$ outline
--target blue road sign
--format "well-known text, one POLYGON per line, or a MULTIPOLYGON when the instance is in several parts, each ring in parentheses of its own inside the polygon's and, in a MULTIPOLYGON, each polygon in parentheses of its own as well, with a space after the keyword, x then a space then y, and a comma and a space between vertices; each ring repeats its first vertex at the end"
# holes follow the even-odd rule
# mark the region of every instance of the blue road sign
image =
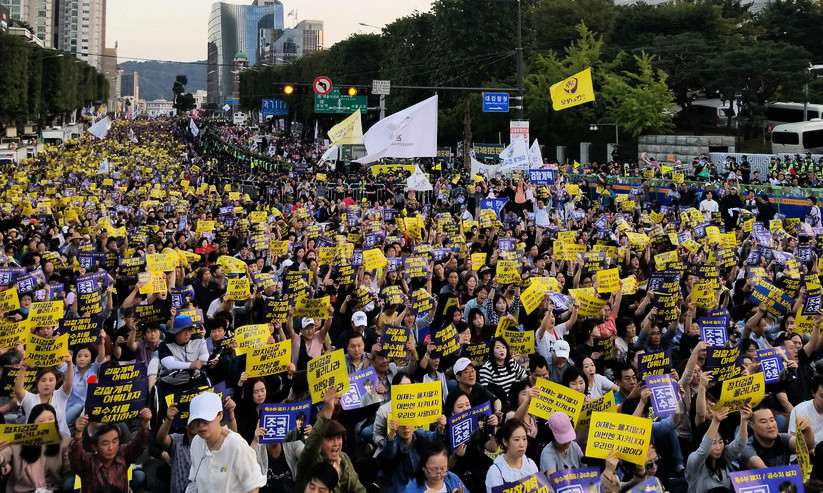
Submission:
POLYGON ((261 112, 263 117, 272 116, 285 116, 289 114, 288 104, 284 101, 280 99, 261 99, 261 112))
POLYGON ((483 112, 505 113, 509 112, 509 92, 483 92, 483 112))
POLYGON ((236 107, 240 105, 240 102, 238 98, 228 97, 230 98, 226 98, 224 102, 230 106, 232 106, 236 107))

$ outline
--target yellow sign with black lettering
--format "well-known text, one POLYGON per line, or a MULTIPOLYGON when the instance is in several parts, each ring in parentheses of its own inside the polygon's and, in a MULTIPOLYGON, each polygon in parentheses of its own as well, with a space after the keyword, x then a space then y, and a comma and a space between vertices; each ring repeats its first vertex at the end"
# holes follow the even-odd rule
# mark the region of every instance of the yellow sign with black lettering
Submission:
POLYGON ((422 427, 427 426, 437 421, 441 415, 443 403, 442 394, 442 386, 439 381, 421 383, 393 385, 391 389, 391 410, 390 419, 394 419, 398 425, 402 425, 422 427))
POLYGON ((271 332, 270 328, 268 324, 251 324, 239 327, 235 331, 234 339, 235 343, 235 354, 238 355, 246 354, 251 348, 267 345, 271 332))
POLYGON ((652 420, 648 418, 638 417, 612 412, 592 412, 585 455, 594 458, 604 459, 613 453, 620 459, 642 466, 645 464, 651 438, 652 420))
POLYGON ((573 425, 576 423, 585 399, 585 395, 568 387, 564 386, 542 377, 538 377, 535 386, 539 391, 539 395, 531 399, 528 410, 528 413, 538 418, 547 419, 555 412, 561 412, 567 415, 573 425))
POLYGON ((520 274, 518 269, 519 265, 518 261, 514 260, 498 260, 496 267, 496 282, 499 284, 513 284, 520 283, 520 274))
POLYGON ((720 397, 715 407, 722 407, 732 411, 738 410, 742 408, 747 404, 753 407, 760 403, 765 398, 765 379, 763 371, 752 374, 730 379, 723 382, 720 397))
POLYGON ((34 334, 28 334, 25 346, 25 358, 26 363, 29 367, 36 368, 59 366, 69 353, 69 334, 64 334, 55 338, 46 338, 38 336, 34 334))
POLYGON ((321 319, 328 318, 331 305, 330 296, 323 296, 325 297, 312 299, 308 298, 300 298, 297 302, 294 314, 299 317, 307 317, 321 319))
POLYGON ((60 443, 61 439, 57 429, 56 422, 50 422, 48 423, 16 424, 4 424, 0 425, 0 441, 11 445, 50 444, 60 443))
POLYGON ((349 386, 349 379, 344 352, 341 348, 332 352, 324 354, 309 361, 307 367, 307 376, 311 398, 313 403, 321 402, 327 389, 334 388, 339 396, 347 391, 349 386))
POLYGON ((234 277, 228 279, 227 287, 225 296, 227 300, 234 301, 244 301, 249 299, 251 294, 250 291, 251 287, 250 280, 246 277, 234 277))
POLYGON ((388 261, 383 252, 380 248, 375 248, 363 251, 363 266, 365 270, 372 270, 384 267, 388 265, 388 261))
POLYGON ((619 268, 611 268, 613 269, 601 270, 596 273, 597 293, 613 293, 619 290, 621 286, 619 274, 619 268))
POLYGON ((250 348, 247 352, 246 357, 246 372, 250 378, 261 377, 286 372, 291 361, 291 352, 292 342, 288 340, 278 343, 250 348))

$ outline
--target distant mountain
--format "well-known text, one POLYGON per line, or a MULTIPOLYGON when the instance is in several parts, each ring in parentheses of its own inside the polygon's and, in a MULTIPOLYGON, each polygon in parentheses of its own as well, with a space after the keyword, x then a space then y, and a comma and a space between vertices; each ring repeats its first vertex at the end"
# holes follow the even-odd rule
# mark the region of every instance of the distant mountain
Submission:
POLYGON ((133 72, 139 72, 140 98, 145 100, 164 99, 170 100, 172 96, 172 87, 176 76, 183 74, 188 77, 187 91, 193 93, 199 89, 206 90, 206 82, 207 68, 206 61, 200 61, 191 63, 163 62, 148 61, 142 62, 129 61, 122 63, 118 66, 123 72, 121 94, 125 96, 133 95, 133 72))

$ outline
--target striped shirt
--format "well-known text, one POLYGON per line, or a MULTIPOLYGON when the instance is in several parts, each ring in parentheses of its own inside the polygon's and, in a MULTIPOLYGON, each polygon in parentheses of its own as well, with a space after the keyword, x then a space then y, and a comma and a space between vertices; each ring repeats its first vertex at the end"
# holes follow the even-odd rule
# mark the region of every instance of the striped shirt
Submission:
POLYGON ((487 386, 493 385, 503 390, 507 395, 515 382, 523 380, 528 377, 525 369, 513 359, 509 358, 506 362, 504 367, 499 367, 493 361, 487 361, 479 368, 479 380, 482 385, 487 386))

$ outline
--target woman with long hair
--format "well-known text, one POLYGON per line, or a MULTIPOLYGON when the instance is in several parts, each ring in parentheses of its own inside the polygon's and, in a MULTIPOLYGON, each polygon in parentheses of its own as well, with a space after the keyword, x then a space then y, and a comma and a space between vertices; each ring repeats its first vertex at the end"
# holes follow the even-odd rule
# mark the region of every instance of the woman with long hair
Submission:
MULTIPOLYGON (((62 485, 62 479, 69 471, 69 466, 66 451, 70 441, 69 437, 64 437, 58 442, 45 445, 40 444, 12 445, 6 442, 0 442, 0 469, 9 470, 9 483, 7 491, 17 493, 43 491, 55 491, 60 489, 62 485)), ((57 414, 54 408, 48 404, 37 404, 31 410, 27 420, 27 424, 43 424, 52 423, 56 426, 57 414)))
POLYGON ((511 357, 508 344, 503 337, 495 337, 490 349, 488 359, 479 369, 479 382, 496 393, 503 402, 507 401, 509 392, 513 384, 516 382, 524 380, 528 377, 526 370, 511 357))

